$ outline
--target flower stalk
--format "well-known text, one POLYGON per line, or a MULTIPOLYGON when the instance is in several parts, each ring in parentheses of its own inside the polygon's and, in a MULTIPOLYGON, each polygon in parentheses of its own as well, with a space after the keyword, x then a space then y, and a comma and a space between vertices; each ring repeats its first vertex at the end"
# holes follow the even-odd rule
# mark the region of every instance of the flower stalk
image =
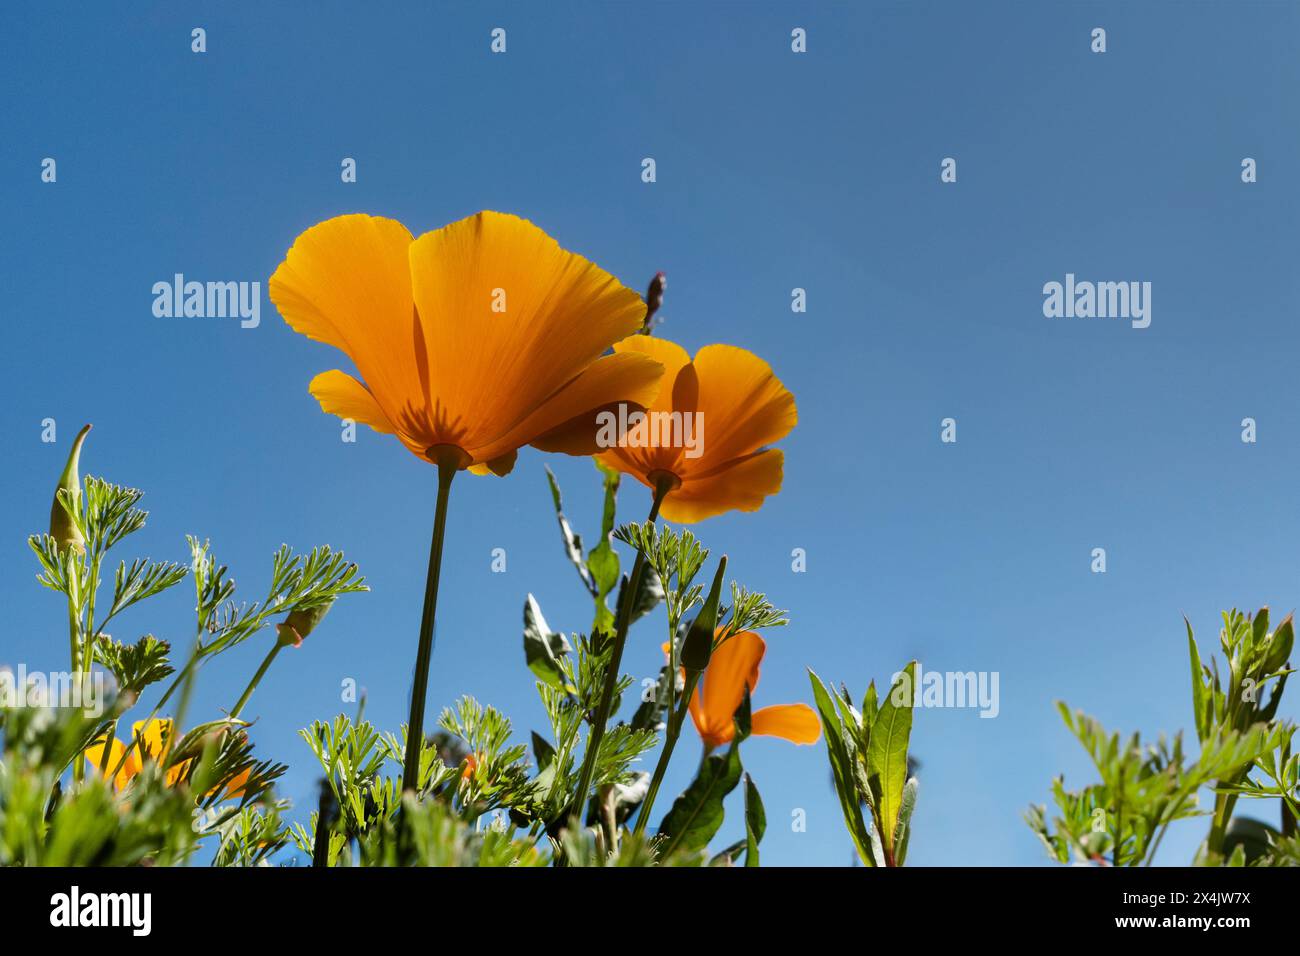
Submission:
POLYGON ((634 833, 639 836, 645 831, 653 806, 678 740, 689 709, 689 703, 693 695, 700 676, 702 672, 694 671, 688 673, 680 702, 671 713, 664 746, 657 761, 647 793, 641 805, 634 833))
POLYGON ((230 718, 238 718, 243 709, 283 646, 281 642, 277 641, 268 653, 257 670, 230 713, 230 718))
MULTIPOLYGON (((601 693, 589 738, 570 815, 580 816, 591 781, 599 749, 609 717, 629 628, 646 563, 644 555, 638 551, 623 598, 619 605, 615 637, 610 659, 605 672, 601 693)), ((656 522, 664 499, 677 483, 674 476, 662 472, 657 479, 651 508, 647 520, 650 524, 656 522)))
POLYGON ((423 740, 424 720, 429 672, 433 650, 436 609, 450 487, 463 455, 460 450, 448 445, 430 449, 431 457, 436 458, 438 469, 438 489, 426 584, 410 708, 402 785, 404 791, 417 789, 419 782, 419 766, 423 740))

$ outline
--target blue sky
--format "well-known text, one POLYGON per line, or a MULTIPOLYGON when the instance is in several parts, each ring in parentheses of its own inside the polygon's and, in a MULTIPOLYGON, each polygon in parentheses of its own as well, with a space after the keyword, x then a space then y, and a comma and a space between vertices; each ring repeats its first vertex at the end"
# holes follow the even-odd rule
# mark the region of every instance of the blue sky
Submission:
MULTIPOLYGON (((306 813, 316 775, 297 728, 340 711, 339 682, 352 677, 369 691, 368 717, 394 730, 406 714, 434 496, 434 470, 366 429, 349 445, 305 390, 310 377, 347 360, 289 330, 264 297, 258 329, 227 319, 155 319, 150 287, 171 278, 266 281, 299 231, 330 216, 357 210, 396 217, 418 234, 487 207, 522 214, 640 291, 657 269, 670 276, 663 334, 692 350, 715 341, 745 346, 767 359, 798 399, 801 423, 786 441, 785 489, 755 514, 715 517, 694 529, 745 583, 790 609, 791 626, 771 634, 757 705, 809 699, 806 666, 859 692, 917 655, 926 669, 1000 672, 1000 716, 987 721, 971 710, 919 711, 912 742, 923 769, 909 863, 1037 864, 1044 855, 1019 815, 1063 771, 1070 785, 1091 781, 1089 766, 1051 707, 1060 697, 1117 728, 1153 734, 1190 724, 1183 613, 1210 649, 1223 607, 1292 609, 1300 575, 1292 525, 1300 420, 1288 371, 1295 352, 1300 62, 1293 53, 1300 12, 1294 4, 624 3, 595 4, 263 4, 43 5, 9 11, 0 44, 5 123, 0 155, 0 279, 6 308, 0 528, 0 661, 57 670, 67 654, 59 599, 37 587, 25 536, 44 529, 53 483, 79 425, 94 422, 82 470, 145 489, 151 519, 126 552, 184 561, 186 532, 208 537, 249 601, 266 585, 273 548, 330 543, 360 563, 374 591, 342 602, 302 649, 282 655, 248 708, 260 753, 291 764, 282 789, 306 813), (1153 324, 1044 318, 1041 286, 1071 272, 1083 279, 1152 281, 1153 324), (508 53, 489 54, 489 31, 507 29, 508 53), (939 183, 942 158, 958 159, 958 183, 939 183), (1259 182, 1240 182, 1242 157, 1258 160, 1259 182), (958 420, 957 444, 939 442, 942 418, 958 420), (1089 32, 1105 27, 1109 52, 1090 53, 1089 32), (357 159, 358 183, 340 182, 341 158, 357 159), (807 289, 808 313, 790 312, 791 288, 807 289), (1108 573, 1090 573, 1092 548, 1107 549, 1108 573), (790 53, 794 26, 808 30, 808 53, 790 53), (190 53, 194 26, 207 29, 208 53, 190 53), (40 442, 45 417, 58 420, 59 443, 40 442), (1258 443, 1239 440, 1245 416, 1258 420, 1258 443), (56 184, 39 180, 45 156, 58 160, 56 184), (644 156, 656 158, 658 182, 640 182, 644 156), (807 573, 791 573, 794 547, 807 550, 807 573)), ((531 591, 556 629, 587 626, 590 605, 560 550, 539 453, 526 451, 509 478, 460 480, 454 488, 429 709, 467 692, 510 713, 522 738, 546 725, 521 656, 520 609, 531 591), (507 549, 508 573, 490 573, 495 547, 507 549)), ((767 863, 844 865, 852 859, 822 749, 755 738, 743 753, 768 806, 767 863), (793 810, 806 810, 807 832, 791 832, 793 810)), ((194 713, 230 707, 266 648, 255 640, 204 670, 194 713)), ((192 594, 185 586, 120 621, 119 640, 149 631, 183 644, 192 632, 192 594)), ((551 458, 573 520, 590 535, 597 517, 597 478, 588 460, 551 458)), ((658 668, 660 631, 642 625, 625 659, 637 677, 658 668)), ((1159 860, 1187 861, 1204 827, 1195 822, 1172 829, 1159 860)), ((688 738, 665 799, 690 780, 697 742, 688 738)), ((641 520, 649 496, 628 483, 619 517, 641 520)))

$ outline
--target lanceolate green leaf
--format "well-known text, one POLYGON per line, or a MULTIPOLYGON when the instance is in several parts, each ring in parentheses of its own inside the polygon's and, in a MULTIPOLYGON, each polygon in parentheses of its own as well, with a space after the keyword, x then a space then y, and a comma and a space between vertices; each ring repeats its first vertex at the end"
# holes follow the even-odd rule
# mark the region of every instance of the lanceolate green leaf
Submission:
POLYGON ((601 602, 614 588, 619 581, 620 564, 618 555, 611 545, 611 537, 615 521, 617 493, 621 477, 618 472, 602 468, 598 464, 604 479, 604 497, 599 544, 587 555, 587 566, 596 588, 595 598, 601 602))
POLYGON ((547 769, 554 759, 556 752, 554 747, 544 738, 535 732, 531 732, 531 738, 532 748, 539 772, 547 769))
POLYGON ((914 683, 915 665, 915 661, 908 664, 882 702, 872 730, 867 753, 868 779, 872 789, 880 838, 888 860, 893 855, 895 834, 907 778, 907 752, 910 735, 915 688, 914 683))
POLYGON ((1190 623, 1185 616, 1184 618, 1188 636, 1192 684, 1192 694, 1195 724, 1198 740, 1203 741, 1207 734, 1211 715, 1207 707, 1208 696, 1198 649, 1190 623))
POLYGON ((910 836, 910 820, 915 807, 918 788, 918 780, 913 776, 907 782, 904 788, 894 839, 895 851, 895 864, 900 867, 904 864, 910 836))
POLYGON ((699 851, 704 849, 719 829, 724 819, 724 799, 739 783, 742 771, 738 748, 734 744, 723 754, 710 755, 703 763, 694 781, 676 800, 659 828, 661 858, 667 858, 677 851, 699 851))
POLYGON ((759 844, 764 835, 766 826, 765 810, 758 790, 749 774, 745 774, 745 804, 746 848, 745 867, 759 867, 759 844))
POLYGON ((719 614, 720 596, 728 559, 725 554, 720 560, 710 591, 699 613, 692 623, 683 641, 681 651, 681 664, 688 670, 703 671, 710 660, 719 614))
POLYGON ((875 861, 870 849, 870 838, 862 813, 855 781, 855 774, 851 756, 845 743, 843 726, 831 694, 813 671, 809 670, 809 676, 828 751, 836 788, 846 826, 864 865, 875 866, 875 861))
POLYGON ((572 528, 562 509, 562 499, 560 489, 554 475, 548 466, 545 466, 554 507, 566 554, 575 567, 588 590, 595 596, 597 589, 584 559, 581 537, 572 528))

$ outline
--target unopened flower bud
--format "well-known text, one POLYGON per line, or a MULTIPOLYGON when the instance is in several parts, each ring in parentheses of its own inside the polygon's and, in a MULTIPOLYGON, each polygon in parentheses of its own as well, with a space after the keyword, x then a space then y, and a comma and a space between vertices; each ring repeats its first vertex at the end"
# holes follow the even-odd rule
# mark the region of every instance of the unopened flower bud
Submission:
POLYGON ((85 543, 83 535, 69 514, 60 498, 61 491, 71 507, 79 507, 80 493, 79 459, 83 443, 92 426, 87 423, 76 437, 66 464, 57 484, 51 511, 49 533, 61 551, 69 549, 79 554, 85 554, 85 543))
POLYGON ((282 646, 292 645, 296 647, 301 646, 302 641, 313 631, 327 613, 333 602, 331 601, 310 609, 298 609, 290 613, 283 623, 277 624, 278 640, 282 646))
POLYGON ((653 317, 662 306, 664 292, 666 288, 666 274, 659 270, 651 281, 646 296, 647 310, 643 325, 643 331, 649 332, 653 325, 653 317))

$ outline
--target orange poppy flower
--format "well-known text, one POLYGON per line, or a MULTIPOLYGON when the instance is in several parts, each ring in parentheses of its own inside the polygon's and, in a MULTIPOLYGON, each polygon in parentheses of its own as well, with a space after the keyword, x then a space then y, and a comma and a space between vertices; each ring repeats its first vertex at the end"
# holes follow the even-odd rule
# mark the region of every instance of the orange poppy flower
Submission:
MULTIPOLYGON (((760 666, 766 647, 762 638, 755 633, 746 631, 733 635, 714 650, 689 706, 689 711, 698 733, 710 749, 730 743, 734 735, 733 716, 743 700, 746 685, 752 694, 759 681, 760 666)), ((818 740, 821 732, 820 722, 813 708, 803 703, 765 707, 752 712, 752 734, 780 737, 797 744, 812 744, 818 740)))
MULTIPOLYGON (((120 740, 115 737, 110 742, 108 760, 106 765, 108 769, 121 765, 113 780, 114 790, 124 789, 132 778, 140 772, 142 764, 138 748, 133 748, 125 761, 122 760, 126 747, 120 740)), ((104 739, 102 736, 84 750, 85 765, 93 771, 98 771, 103 763, 104 739)))
MULTIPOLYGON (((120 790, 143 769, 142 748, 150 761, 159 762, 163 760, 171 744, 173 722, 166 718, 135 722, 132 727, 131 743, 139 736, 141 740, 141 746, 132 746, 125 762, 121 760, 127 746, 115 737, 110 741, 108 765, 110 769, 122 764, 114 779, 114 788, 120 790)), ((95 770, 100 768, 103 758, 104 740, 100 737, 83 751, 88 766, 95 770)), ((188 769, 189 761, 184 761, 166 770, 166 784, 173 787, 188 769)))
MULTIPOLYGON (((126 760, 121 760, 128 746, 114 736, 109 746, 108 769, 121 765, 113 780, 114 790, 123 790, 131 780, 142 771, 144 765, 140 752, 142 748, 150 761, 161 762, 172 744, 173 723, 169 718, 159 718, 147 722, 139 721, 133 723, 131 741, 141 736, 141 747, 132 746, 126 760)), ((225 786, 223 799, 241 799, 251 774, 250 767, 232 778, 225 786)), ((104 745, 103 738, 99 738, 83 752, 88 767, 97 772, 101 767, 104 745)), ((188 770, 191 760, 186 760, 166 770, 166 784, 174 787, 188 770)))
POLYGON ((598 455, 603 464, 633 476, 654 490, 660 478, 669 476, 669 491, 661 504, 660 515, 673 522, 695 522, 730 510, 757 511, 766 497, 781 490, 783 472, 783 452, 763 447, 782 439, 798 422, 795 400, 766 363, 745 349, 725 345, 709 345, 700 349, 693 360, 679 345, 660 338, 638 334, 614 346, 617 355, 642 354, 664 365, 664 373, 658 394, 646 410, 643 427, 629 429, 616 446, 598 455))
POLYGON ((581 256, 566 251, 538 227, 516 216, 486 211, 415 238, 399 221, 362 214, 346 215, 320 223, 300 235, 269 282, 269 296, 293 330, 342 350, 355 364, 360 380, 338 369, 317 375, 308 387, 326 412, 365 423, 381 433, 394 434, 416 456, 437 464, 437 447, 452 446, 455 463, 478 473, 508 474, 522 445, 583 455, 596 451, 595 413, 618 403, 645 404, 655 396, 663 369, 650 355, 630 352, 603 355, 612 344, 640 329, 647 308, 639 295, 581 256))
POLYGON ((230 782, 226 785, 223 799, 242 799, 245 794, 244 792, 251 776, 252 767, 250 767, 231 778, 230 782))

